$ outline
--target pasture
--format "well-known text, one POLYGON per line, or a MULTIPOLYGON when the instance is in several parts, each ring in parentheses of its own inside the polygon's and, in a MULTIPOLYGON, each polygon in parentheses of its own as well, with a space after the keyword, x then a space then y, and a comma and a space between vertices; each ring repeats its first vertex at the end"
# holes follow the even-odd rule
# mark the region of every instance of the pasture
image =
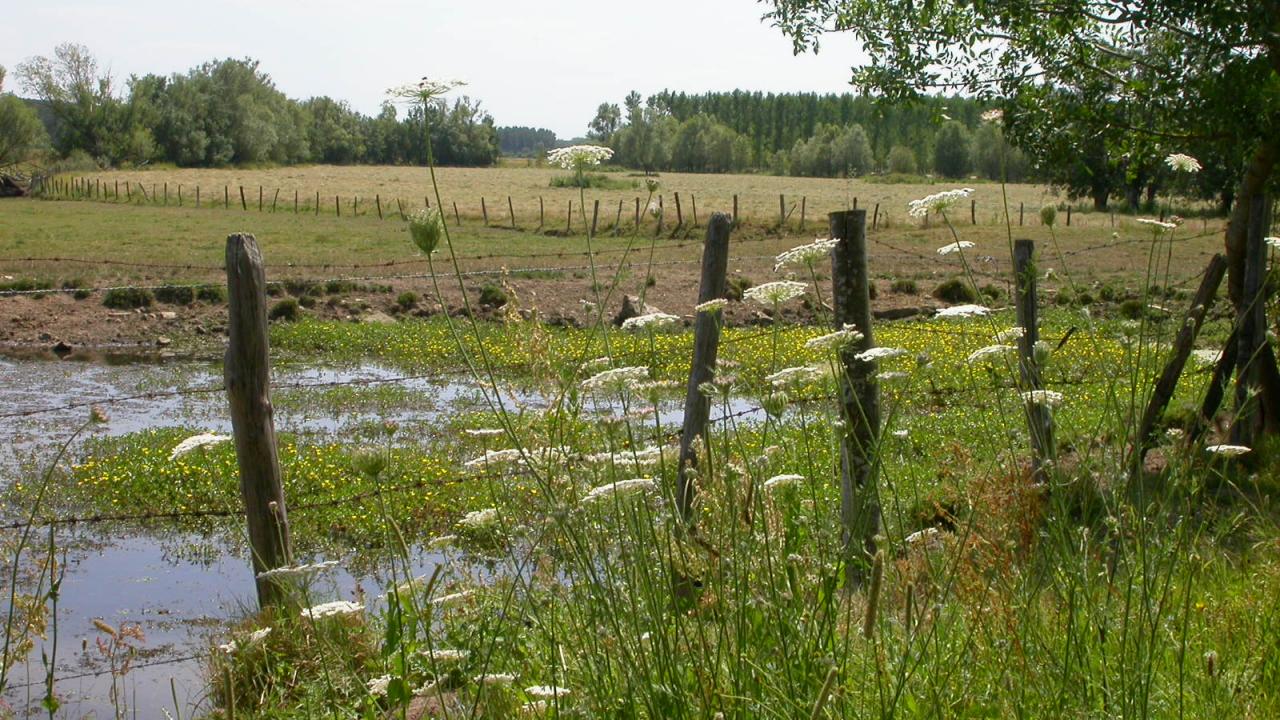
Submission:
MULTIPOLYGON (((1274 453, 1261 446, 1243 457, 1215 453, 1230 417, 1198 421, 1218 349, 1235 321, 1222 299, 1210 310, 1144 462, 1134 463, 1137 426, 1221 234, 1221 221, 1195 218, 1172 230, 1109 214, 1059 211, 1047 226, 1039 208, 1060 200, 1038 186, 976 185, 973 202, 923 221, 906 217, 907 202, 951 185, 876 185, 857 181, 663 174, 663 230, 651 214, 613 226, 618 200, 631 211, 642 189, 549 188, 554 171, 536 168, 438 169, 450 238, 428 261, 412 243, 394 200, 420 208, 431 184, 424 168, 308 168, 154 171, 97 175, 97 188, 140 184, 148 198, 6 201, 0 235, 7 344, 39 351, 54 341, 149 350, 145 362, 115 365, 6 360, 14 458, 4 521, 48 535, 46 549, 27 539, 10 666, 32 709, 46 685, 87 709, 209 717, 1159 717, 1268 717, 1280 710, 1274 453), (200 433, 229 434, 220 356, 230 321, 225 297, 173 302, 160 288, 225 285, 226 234, 253 231, 262 250, 270 311, 292 301, 297 313, 271 322, 272 391, 293 550, 279 603, 256 610, 236 447, 224 437, 187 450, 200 433), (775 269, 779 253, 827 235, 826 213, 850 208, 883 211, 866 230, 869 337, 829 334, 846 305, 826 254, 775 269), (67 577, 119 578, 163 554, 192 595, 226 596, 213 605, 159 585, 169 626, 155 620, 159 606, 71 588, 60 609, 49 582, 61 545, 81 554, 67 577), (697 311, 709 212, 730 210, 737 193, 740 221, 729 236, 727 275, 739 292, 720 309, 697 311), (860 458, 873 480, 858 493, 880 519, 850 563, 849 457, 860 458), (707 381, 687 393, 697 340, 714 326, 720 357, 707 381), (627 294, 675 316, 620 328, 609 322, 627 294), (1034 278, 1041 344, 1023 347, 1018 289, 1034 278), (151 288, 149 304, 124 311, 102 305, 112 286, 151 288), (853 376, 876 392, 877 413, 851 413, 844 404, 853 376), (704 397, 709 414, 692 443, 680 444, 690 396, 704 397), (799 286, 792 298, 753 300, 747 289, 783 279, 799 286), (1014 273, 1012 239, 1035 241, 1035 271, 1014 273), (597 232, 565 210, 585 199, 602 207, 597 232), (61 620, 65 647, 45 668, 39 658, 61 620), (1028 418, 1049 416, 1055 430, 1048 455, 1028 418), (698 489, 690 517, 674 491, 683 476, 698 489), (851 446, 849 427, 875 425, 871 444, 851 446), (778 194, 806 204, 779 222, 778 194), (689 202, 683 226, 672 220, 674 192, 689 202), (936 308, 979 304, 950 318, 936 308), (950 280, 963 294, 934 293, 950 280), (151 189, 170 184, 168 205, 151 189)), ((24 547, 6 534, 2 548, 17 561, 24 547)))

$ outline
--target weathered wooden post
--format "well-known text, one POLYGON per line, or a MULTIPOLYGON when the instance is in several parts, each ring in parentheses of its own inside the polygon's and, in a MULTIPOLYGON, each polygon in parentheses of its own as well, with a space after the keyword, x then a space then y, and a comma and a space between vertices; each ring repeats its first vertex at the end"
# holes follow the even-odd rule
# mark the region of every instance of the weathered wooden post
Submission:
POLYGON ((359 199, 357 194, 353 198, 353 213, 352 211, 353 216, 358 217, 359 215, 359 209, 358 205, 359 199))
POLYGON ((380 220, 384 220, 383 212, 380 200, 380 194, 375 194, 375 201, 377 213, 380 220))
POLYGON ((738 222, 739 216, 739 202, 738 195, 734 193, 733 198, 733 213, 732 217, 734 225, 736 226, 738 222))
POLYGON ((293 211, 296 216, 299 211, 299 191, 295 189, 295 194, 293 206, 293 211))
POLYGON ((683 225, 682 206, 679 193, 674 191, 673 196, 675 201, 677 225, 675 229, 677 232, 683 225))
POLYGON ((663 197, 660 193, 658 196, 658 214, 655 233, 656 235, 662 233, 665 219, 665 210, 663 197))
POLYGON ((1252 448, 1257 437, 1262 429, 1264 416, 1259 407, 1260 364, 1259 359, 1266 340, 1267 327, 1265 314, 1266 298, 1264 281, 1267 273, 1265 234, 1269 224, 1268 211, 1271 205, 1263 194, 1257 193, 1250 198, 1248 235, 1245 250, 1241 308, 1237 320, 1238 344, 1236 361, 1235 416, 1230 435, 1232 443, 1252 448))
POLYGON ((1070 227, 1072 223, 1072 209, 1071 205, 1068 205, 1066 215, 1066 226, 1070 227))
POLYGON ((243 185, 239 186, 240 197, 242 204, 242 211, 247 211, 247 203, 245 195, 243 185))
POLYGON ((875 361, 860 359, 860 354, 874 347, 871 319, 870 285, 867 265, 866 210, 848 210, 829 213, 831 237, 838 241, 832 252, 833 309, 836 329, 851 326, 863 335, 859 340, 845 345, 841 350, 839 389, 843 427, 840 438, 842 553, 845 586, 849 591, 858 588, 868 576, 876 549, 875 537, 880 531, 881 516, 877 485, 880 420, 879 388, 875 361))
POLYGON ((872 229, 876 229, 878 225, 879 207, 880 203, 875 203, 872 215, 872 229))
POLYGON ((779 194, 779 208, 780 212, 779 217, 779 229, 781 230, 785 228, 786 220, 786 216, 785 199, 784 194, 779 194))
POLYGON ((698 219, 696 201, 696 196, 692 193, 690 193, 690 200, 692 215, 693 227, 696 228, 698 224, 698 219))
POLYGON ((320 196, 320 192, 317 190, 315 194, 314 209, 314 215, 318 217, 320 213, 321 203, 320 196))
POLYGON ((599 208, 599 200, 597 199, 593 201, 593 210, 590 231, 590 237, 596 237, 599 208))
MULTIPOLYGON (((452 204, 455 215, 455 226, 461 226, 460 213, 456 201, 452 201, 452 204)), ((429 202, 427 207, 430 208, 429 202)), ((442 213, 443 215, 443 208, 442 213)))
POLYGON ((1023 330, 1018 342, 1020 379, 1023 392, 1029 394, 1024 404, 1026 410, 1033 455, 1033 476, 1036 482, 1046 482, 1048 465, 1055 455, 1054 442, 1054 425, 1050 403, 1037 397, 1043 389, 1039 365, 1035 356, 1038 341, 1037 272, 1034 261, 1034 242, 1028 239, 1016 239, 1014 247, 1015 299, 1017 324, 1023 330))
POLYGON ((572 213, 573 202, 571 198, 568 202, 568 207, 566 219, 565 235, 571 234, 572 213))
POLYGON ((263 186, 260 185, 259 190, 258 207, 258 211, 261 212, 263 211, 264 199, 264 191, 263 186))
POLYGON ((229 209, 229 190, 228 186, 224 185, 224 210, 229 209))
POLYGON ((800 229, 803 233, 806 225, 807 196, 802 196, 801 205, 800 225, 800 229))
POLYGON ((1019 226, 1023 226, 1024 222, 1024 203, 1020 202, 1019 209, 1019 226))
POLYGON ((489 222, 487 212, 487 208, 485 200, 483 196, 480 196, 480 202, 482 211, 482 215, 484 226, 488 228, 489 222))
POLYGON ((224 378, 228 396, 254 573, 260 607, 278 606, 287 599, 283 589, 273 581, 257 578, 262 572, 290 564, 289 528, 270 399, 270 373, 266 289, 262 258, 254 236, 250 234, 233 234, 228 237, 226 247, 229 313, 228 331, 229 342, 224 361, 224 378))
POLYGON ((167 207, 168 195, 168 191, 169 187, 167 181, 163 185, 163 198, 162 205, 167 207))
POLYGON ((971 225, 976 225, 976 200, 971 199, 971 225))
POLYGON ((281 189, 277 188, 274 194, 271 208, 271 212, 274 214, 276 212, 280 190, 281 189))
POLYGON ((1216 254, 1210 261, 1189 309, 1175 339, 1171 355, 1155 385, 1152 395, 1141 421, 1135 441, 1135 457, 1131 469, 1131 478, 1137 479, 1147 452, 1151 445, 1155 427, 1172 397, 1187 360, 1191 353, 1193 344, 1214 301, 1215 295, 1227 269, 1227 263, 1224 255, 1216 254))
POLYGON ((545 215, 544 200, 542 196, 539 196, 539 224, 538 226, 539 230, 545 226, 545 215))
MULTIPOLYGON (((692 505, 697 493, 690 470, 696 469, 697 457, 696 443, 700 439, 706 441, 712 398, 701 391, 703 384, 714 381, 722 316, 717 312, 699 312, 695 319, 693 359, 687 389, 680 448, 676 497, 678 510, 686 522, 692 520, 692 505)), ((702 258, 700 288, 698 298, 698 304, 724 297, 726 290, 730 232, 732 228, 732 218, 724 213, 713 213, 708 224, 702 258)))
POLYGON ((634 220, 633 231, 638 231, 640 224, 641 215, 640 204, 640 198, 636 196, 635 201, 635 211, 634 220))
POLYGON ((401 219, 405 219, 405 214, 403 206, 401 199, 397 197, 396 200, 398 211, 401 219))
POLYGON ((514 229, 517 227, 516 221, 514 213, 514 208, 512 198, 509 194, 508 199, 508 205, 510 221, 511 228, 514 229))
POLYGON ((201 205, 200 200, 200 187, 201 186, 197 185, 195 191, 195 208, 199 209, 201 205))
POLYGON ((613 229, 613 234, 616 238, 620 233, 621 214, 623 209, 624 200, 619 199, 616 217, 615 218, 615 223, 613 229))
POLYGON ((341 217, 340 199, 338 195, 335 195, 335 213, 337 217, 341 217))

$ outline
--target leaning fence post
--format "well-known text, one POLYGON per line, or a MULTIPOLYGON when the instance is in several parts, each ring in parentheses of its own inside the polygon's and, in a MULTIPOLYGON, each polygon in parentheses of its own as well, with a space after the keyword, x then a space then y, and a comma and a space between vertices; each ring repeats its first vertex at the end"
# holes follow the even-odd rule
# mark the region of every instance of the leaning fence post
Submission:
POLYGON ((622 212, 624 200, 619 198, 619 201, 613 229, 613 234, 616 238, 620 233, 621 215, 622 212))
POLYGON ((378 216, 380 220, 384 220, 383 212, 380 200, 380 194, 375 194, 375 202, 378 216))
POLYGON ((682 206, 679 193, 674 191, 673 195, 675 203, 677 223, 676 230, 677 232, 683 225, 682 206))
MULTIPOLYGON (((718 312, 698 312, 695 319, 694 352, 687 390, 680 450, 676 500, 681 516, 687 521, 691 520, 693 502, 697 493, 691 471, 696 467, 696 442, 698 438, 706 439, 712 399, 700 389, 705 384, 714 380, 720 334, 721 317, 718 312)), ((724 213, 713 213, 708 224, 702 259, 700 288, 698 298, 698 304, 725 297, 730 233, 732 227, 732 218, 724 213)))
POLYGON ((833 305, 836 328, 851 326, 863 335, 855 342, 847 344, 841 349, 839 389, 843 427, 840 439, 842 552, 845 588, 851 590, 859 587, 867 576, 876 548, 875 536, 880 532, 881 516, 877 483, 880 418, 879 392, 875 361, 861 359, 860 354, 874 346, 871 322, 870 286, 867 265, 866 210, 849 210, 829 213, 831 237, 838 241, 832 252, 833 305))
POLYGON ((489 223, 488 219, 486 202, 483 196, 480 196, 480 202, 482 211, 482 215, 484 226, 488 227, 489 223))
POLYGON ((511 197, 509 194, 508 199, 508 207, 509 211, 510 223, 513 230, 517 227, 514 212, 513 202, 511 197))
POLYGON ((807 196, 802 196, 801 204, 800 227, 801 232, 803 232, 806 224, 807 196))
POLYGON ((249 539, 260 607, 277 606, 287 599, 282 587, 268 579, 257 578, 262 572, 287 565, 290 561, 290 541, 281 470, 278 458, 269 383, 270 373, 265 279, 261 253, 252 234, 233 234, 228 237, 226 247, 229 312, 228 332, 229 340, 224 363, 224 378, 228 396, 249 539))
POLYGON ((596 234, 599 209, 599 201, 597 198, 593 203, 593 210, 590 231, 590 236, 595 238, 596 234))
POLYGON ((1235 396, 1236 419, 1231 426, 1231 443, 1252 448, 1256 437, 1262 428, 1263 413, 1259 411, 1260 354, 1265 343, 1267 326, 1265 314, 1266 296, 1264 281, 1267 275, 1265 234, 1269 224, 1266 217, 1269 204, 1263 194, 1259 193, 1250 197, 1249 222, 1245 251, 1241 309, 1237 320, 1238 338, 1235 396))
POLYGON ((1017 325, 1023 329, 1018 343, 1020 376, 1023 392, 1032 393, 1024 403, 1026 410, 1033 455, 1033 477, 1037 483, 1047 480, 1047 467, 1054 457, 1054 424, 1050 404, 1035 395, 1043 390, 1039 365, 1035 356, 1038 339, 1038 330, 1036 280, 1037 271, 1034 264, 1034 242, 1028 239, 1017 239, 1014 248, 1015 296, 1017 325))

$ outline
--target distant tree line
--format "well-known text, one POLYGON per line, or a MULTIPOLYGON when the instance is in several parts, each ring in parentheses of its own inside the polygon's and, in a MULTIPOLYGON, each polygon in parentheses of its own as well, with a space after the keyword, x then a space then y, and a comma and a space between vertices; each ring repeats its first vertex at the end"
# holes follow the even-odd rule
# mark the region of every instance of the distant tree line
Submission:
POLYGON ((183 74, 132 76, 127 83, 127 93, 118 94, 112 78, 98 69, 97 62, 84 45, 59 44, 52 57, 35 57, 17 66, 16 77, 35 100, 57 153, 64 157, 80 151, 102 165, 137 164, 160 161, 195 167, 267 163, 286 164, 312 162, 332 163, 421 164, 425 162, 424 120, 430 120, 432 150, 438 163, 453 165, 491 166, 499 155, 497 132, 491 117, 467 96, 429 106, 427 118, 420 106, 402 112, 389 102, 373 117, 357 112, 344 102, 323 96, 298 101, 283 94, 253 59, 230 59, 208 62, 183 74))
POLYGON ((498 127, 497 131, 500 153, 505 156, 515 156, 528 157, 537 156, 559 146, 555 132, 548 129, 519 126, 514 127, 498 127))

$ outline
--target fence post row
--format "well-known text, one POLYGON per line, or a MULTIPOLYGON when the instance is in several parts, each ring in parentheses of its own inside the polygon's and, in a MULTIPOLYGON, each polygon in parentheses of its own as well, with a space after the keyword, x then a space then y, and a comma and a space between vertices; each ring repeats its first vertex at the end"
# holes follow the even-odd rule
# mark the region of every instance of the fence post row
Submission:
POLYGON ((284 589, 274 581, 257 577, 264 572, 290 563, 290 536, 270 396, 270 374, 266 290, 262 257, 254 236, 250 234, 233 234, 228 237, 225 258, 228 282, 228 323, 229 341, 224 362, 224 378, 228 396, 240 478, 240 488, 245 510, 257 593, 260 607, 278 606, 288 599, 284 589))
MULTIPOLYGON (((695 469, 697 458, 695 444, 699 438, 706 442, 712 398, 700 390, 703 385, 714 380, 720 334, 721 316, 719 312, 698 312, 695 319, 693 359, 687 389, 680 449, 676 500, 681 516, 686 522, 691 519, 696 490, 690 470, 695 469)), ((732 217, 716 212, 709 219, 703 251, 698 304, 725 297, 730 234, 732 227, 732 217)))
POLYGON ((838 241, 832 252, 833 305, 836 327, 852 326, 863 335, 857 342, 846 344, 841 351, 841 371, 839 379, 839 397, 844 428, 840 438, 842 553, 845 587, 850 590, 860 587, 868 575, 876 549, 875 537, 879 533, 881 519, 877 483, 878 463, 876 459, 880 433, 880 409, 876 362, 860 359, 859 354, 874 346, 871 322, 870 288, 867 265, 866 210, 852 210, 829 213, 830 236, 838 241))
MULTIPOLYGON (((1038 361, 1035 356, 1038 334, 1036 267, 1034 263, 1034 242, 1028 239, 1017 239, 1014 246, 1015 296, 1017 325, 1024 329, 1018 343, 1020 380, 1023 391, 1034 393, 1043 389, 1038 361)), ((1033 394, 1024 404, 1026 410, 1033 455, 1033 477, 1038 484, 1047 480, 1047 466, 1054 457, 1054 427, 1051 408, 1047 402, 1038 402, 1033 394)))

